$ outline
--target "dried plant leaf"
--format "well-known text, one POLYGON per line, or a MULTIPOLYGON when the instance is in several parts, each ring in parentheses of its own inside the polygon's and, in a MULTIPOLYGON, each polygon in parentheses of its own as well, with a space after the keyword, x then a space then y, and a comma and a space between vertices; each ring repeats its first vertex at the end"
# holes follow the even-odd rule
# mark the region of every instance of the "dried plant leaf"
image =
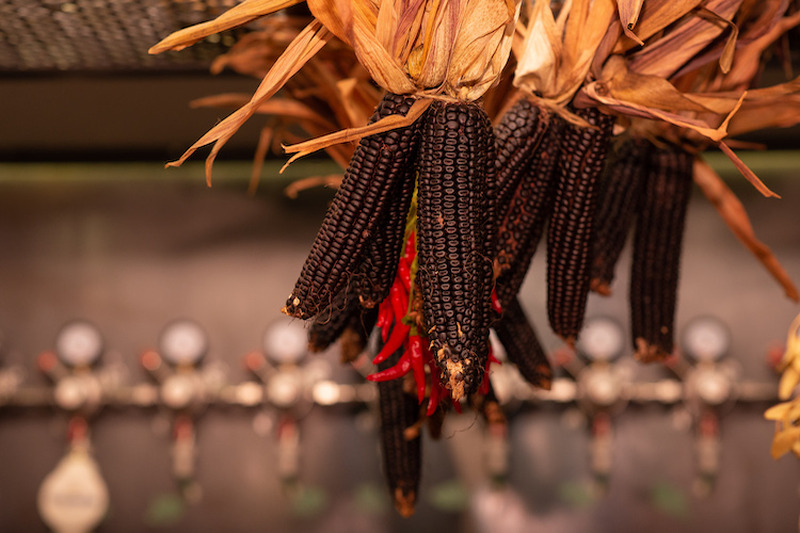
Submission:
POLYGON ((408 69, 417 85, 423 88, 433 88, 441 86, 446 78, 451 56, 454 49, 458 27, 461 20, 460 13, 462 7, 459 0, 435 0, 427 5, 433 5, 427 21, 421 55, 418 61, 419 69, 408 69))
POLYGON ((750 250, 785 291, 787 297, 795 301, 799 299, 798 291, 788 274, 773 253, 770 248, 757 238, 746 211, 744 207, 736 196, 714 170, 706 163, 702 159, 696 158, 694 165, 694 180, 736 237, 750 250))
MULTIPOLYGON (((286 98, 272 98, 255 106, 255 113, 291 118, 299 120, 307 120, 315 123, 329 131, 336 130, 336 126, 321 115, 301 102, 286 98)), ((193 108, 210 107, 226 107, 238 108, 247 104, 252 99, 250 95, 239 93, 226 93, 197 99, 191 101, 189 106, 193 108)))
POLYGON ((778 393, 778 397, 783 400, 785 400, 791 397, 792 393, 800 382, 800 371, 792 365, 786 368, 782 374, 779 382, 778 393))
POLYGON ((246 24, 256 19, 301 2, 303 0, 244 0, 243 2, 226 11, 215 19, 186 28, 173 33, 149 49, 149 54, 157 54, 169 50, 180 50, 192 45, 210 35, 246 24))
POLYGON ((515 85, 542 94, 550 94, 554 92, 556 84, 556 74, 561 53, 561 37, 558 29, 548 0, 536 0, 533 9, 522 52, 517 54, 518 65, 515 74, 515 85))
MULTIPOLYGON (((684 116, 683 114, 664 110, 636 101, 624 100, 615 96, 603 82, 593 82, 584 86, 581 93, 592 100, 623 114, 661 121, 694 131, 716 142, 721 141, 727 134, 727 123, 738 109, 741 99, 721 125, 715 128, 701 120, 684 116)), ((641 100, 638 96, 634 96, 634 100, 641 100)), ((579 102, 583 100, 575 100, 579 102)))
POLYGON ((628 37, 640 45, 645 44, 636 34, 633 30, 637 24, 644 0, 617 0, 617 4, 619 15, 619 19, 622 26, 623 30, 628 37))
POLYGON ((774 437, 771 449, 771 454, 774 459, 778 459, 786 453, 792 450, 795 444, 800 438, 800 427, 793 427, 777 432, 774 437))
POLYGON ((740 172, 760 193, 766 197, 772 197, 779 198, 781 197, 772 191, 758 178, 752 170, 748 168, 724 142, 719 142, 719 146, 722 151, 734 164, 740 172))
MULTIPOLYGON (((648 74, 668 78, 724 31, 726 25, 719 22, 698 16, 693 16, 681 23, 666 35, 633 55, 629 65, 630 70, 643 74, 648 74)), ((732 19, 742 0, 710 0, 704 4, 706 10, 714 12, 717 16, 726 20, 732 19)))
POLYGON ((283 190, 286 196, 293 199, 297 198, 299 192, 318 186, 339 187, 343 179, 343 175, 339 174, 331 174, 333 175, 316 176, 312 176, 294 181, 283 190))
POLYGON ((351 38, 351 32, 353 16, 353 9, 356 5, 364 2, 361 0, 346 1, 334 0, 306 0, 307 6, 314 17, 318 20, 331 32, 339 39, 349 45, 353 45, 351 38))
MULTIPOLYGON (((636 35, 640 40, 645 41, 663 30, 670 25, 682 18, 700 4, 704 0, 647 0, 643 5, 640 12, 636 29, 636 35)), ((621 53, 640 45, 637 41, 628 37, 621 39, 614 50, 615 53, 621 53)))
POLYGON ((783 402, 767 409, 764 414, 764 418, 768 420, 779 421, 783 421, 791 418, 790 412, 798 410, 797 402, 783 402))
POLYGON ((412 105, 406 116, 394 115, 386 117, 366 126, 339 131, 334 133, 293 145, 284 147, 285 153, 295 153, 281 169, 282 173, 293 161, 319 150, 336 144, 356 141, 366 136, 384 132, 401 127, 408 126, 418 119, 431 104, 433 100, 420 98, 412 105))
MULTIPOLYGON (((641 74, 628 70, 625 60, 620 56, 612 56, 607 62, 600 79, 605 85, 606 89, 618 99, 673 112, 680 112, 709 113, 710 109, 687 97, 667 80, 661 77, 641 74)), ((726 98, 725 105, 729 103, 726 98)))
POLYGON ((800 10, 790 16, 778 19, 774 25, 767 31, 756 39, 737 48, 732 69, 725 78, 725 87, 729 89, 743 88, 753 80, 761 67, 762 57, 764 51, 790 30, 800 24, 800 10))
POLYGON ((479 98, 497 79, 508 58, 514 35, 520 0, 386 0, 381 2, 369 0, 309 0, 309 6, 313 14, 333 32, 352 46, 358 58, 378 85, 393 93, 402 94, 434 94, 443 92, 453 98, 472 100, 479 98))
POLYGON ((374 28, 365 17, 356 14, 353 19, 352 32, 352 45, 359 60, 378 84, 388 90, 397 94, 410 94, 416 92, 416 87, 403 68, 398 62, 381 44, 375 37, 374 28))
POLYGON ((269 124, 261 130, 254 158, 254 163, 252 169, 247 192, 249 196, 254 196, 256 192, 265 159, 273 139, 274 131, 274 125, 269 124))
POLYGON ((557 21, 553 22, 553 15, 547 0, 537 0, 529 24, 526 46, 516 72, 515 85, 562 105, 568 103, 584 82, 592 66, 596 51, 604 39, 616 11, 616 3, 612 0, 574 0, 563 5, 557 21))
MULTIPOLYGON (((738 135, 766 128, 783 127, 789 127, 800 123, 800 78, 781 84, 747 91, 746 96, 740 108, 730 121, 728 131, 730 135, 738 135)), ((718 114, 729 114, 736 104, 737 100, 741 97, 737 90, 732 92, 696 93, 684 93, 685 97, 705 107, 718 114)))
POLYGON ((179 166, 199 148, 214 142, 214 146, 206 160, 206 178, 209 185, 211 181, 211 171, 215 158, 222 147, 246 120, 255 113, 259 105, 274 95, 286 82, 295 73, 315 54, 323 47, 332 36, 316 19, 306 27, 292 42, 278 59, 263 80, 249 102, 219 123, 197 141, 176 161, 167 164, 167 166, 179 166))
POLYGON ((618 42, 623 32, 621 23, 617 20, 613 20, 610 25, 605 35, 598 46, 593 59, 590 69, 591 73, 595 79, 600 77, 604 64, 610 57, 615 44, 618 42))
POLYGON ((511 50, 512 42, 520 6, 520 2, 508 2, 504 0, 495 2, 469 2, 464 10, 462 22, 459 26, 446 79, 447 84, 454 89, 452 95, 465 100, 475 100, 484 94, 489 87, 494 84, 504 68, 511 50))

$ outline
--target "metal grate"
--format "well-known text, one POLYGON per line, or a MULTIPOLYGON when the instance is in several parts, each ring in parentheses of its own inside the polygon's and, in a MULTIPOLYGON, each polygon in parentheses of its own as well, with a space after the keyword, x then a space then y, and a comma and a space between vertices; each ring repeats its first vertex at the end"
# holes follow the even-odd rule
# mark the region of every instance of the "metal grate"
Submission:
POLYGON ((179 53, 173 52, 152 56, 147 53, 148 48, 175 30, 213 18, 238 2, 234 0, 67 0, 1 0, 0 5, 0 73, 71 71, 165 70, 207 68, 209 61, 233 44, 234 35, 222 33, 179 53))

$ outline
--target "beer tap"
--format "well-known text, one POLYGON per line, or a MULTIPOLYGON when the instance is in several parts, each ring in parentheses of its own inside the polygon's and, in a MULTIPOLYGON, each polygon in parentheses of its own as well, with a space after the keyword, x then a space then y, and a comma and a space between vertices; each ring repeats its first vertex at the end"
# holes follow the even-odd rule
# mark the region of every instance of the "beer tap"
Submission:
POLYGON ((196 445, 196 419, 209 403, 218 397, 224 381, 218 366, 202 364, 209 350, 208 338, 203 328, 193 320, 180 319, 172 322, 166 326, 159 337, 158 348, 145 350, 140 357, 141 364, 157 383, 159 388, 158 400, 172 415, 172 446, 171 450, 173 475, 184 498, 188 503, 198 503, 202 496, 202 489, 195 479, 196 445))

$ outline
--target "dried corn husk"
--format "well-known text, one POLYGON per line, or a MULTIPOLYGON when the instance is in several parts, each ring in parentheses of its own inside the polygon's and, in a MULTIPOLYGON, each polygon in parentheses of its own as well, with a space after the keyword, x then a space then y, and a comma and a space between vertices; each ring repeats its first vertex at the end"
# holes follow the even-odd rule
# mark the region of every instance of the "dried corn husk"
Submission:
POLYGON ((202 23, 174 32, 148 50, 150 54, 156 54, 171 50, 177 51, 192 45, 206 37, 220 32, 244 25, 264 16, 299 3, 304 0, 245 0, 239 4, 226 11, 213 20, 202 23))
MULTIPOLYGON (((473 100, 479 98, 496 82, 508 59, 519 13, 520 0, 343 0, 308 0, 307 5, 316 18, 297 36, 276 61, 249 102, 213 128, 185 152, 172 166, 180 165, 200 146, 215 143, 206 163, 206 174, 209 181, 213 161, 221 147, 250 116, 335 35, 353 48, 358 59, 378 84, 394 93, 473 100)), ((293 0, 247 0, 214 20, 175 33, 153 47, 151 53, 181 49, 212 33, 243 24, 297 2, 293 0)), ((351 129, 343 136, 325 138, 296 150, 297 157, 341 141, 356 139, 388 127, 384 119, 365 129, 351 129)), ((391 121, 392 127, 402 126, 419 116, 406 116, 405 122, 391 121)))
POLYGON ((608 31, 616 11, 615 0, 575 0, 564 4, 556 21, 548 0, 536 0, 530 14, 522 54, 517 58, 518 64, 515 74, 515 85, 532 94, 536 94, 558 106, 562 106, 569 102, 574 94, 583 84, 595 59, 595 54, 608 31))
POLYGON ((285 152, 293 154, 287 165, 299 158, 337 143, 357 140, 364 136, 411 124, 430 106, 430 98, 447 98, 472 101, 480 98, 498 79, 508 61, 520 8, 520 0, 386 0, 382 2, 353 2, 352 9, 342 10, 336 0, 310 0, 309 6, 314 14, 348 39, 360 61, 378 84, 391 92, 399 94, 416 94, 423 97, 404 117, 387 117, 365 127, 353 128, 285 148, 285 152), (318 11, 319 3, 326 7, 325 11, 318 11))
MULTIPOLYGON (((274 97, 258 105, 256 113, 270 116, 260 135, 257 147, 248 192, 255 194, 264 160, 269 151, 282 152, 281 146, 342 129, 365 125, 382 95, 370 81, 368 73, 360 65, 351 49, 335 40, 312 57, 303 69, 288 80, 282 89, 281 98, 274 97), (292 134, 299 127, 305 135, 299 138, 292 134)), ((311 17, 277 15, 257 21, 259 30, 245 35, 226 53, 216 58, 210 69, 215 73, 227 67, 243 74, 260 78, 265 76, 283 51, 310 21, 311 17)), ((250 95, 234 94, 222 94, 191 101, 192 107, 218 107, 238 109, 250 100, 250 95)), ((354 149, 353 144, 340 144, 326 147, 327 154, 344 169, 347 165, 354 149)), ((304 181, 304 184, 319 183, 329 185, 336 181, 326 175, 324 179, 304 181)), ((297 194, 295 188, 286 194, 297 194)))

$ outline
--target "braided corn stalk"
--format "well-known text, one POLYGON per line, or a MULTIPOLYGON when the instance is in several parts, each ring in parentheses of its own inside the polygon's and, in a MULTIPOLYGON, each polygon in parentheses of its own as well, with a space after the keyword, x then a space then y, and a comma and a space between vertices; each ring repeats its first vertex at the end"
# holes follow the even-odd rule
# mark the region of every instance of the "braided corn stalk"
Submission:
POLYGON ((632 335, 637 359, 643 362, 662 360, 672 353, 674 341, 674 319, 682 242, 686 212, 692 186, 693 155, 678 147, 652 149, 650 160, 650 171, 643 187, 640 213, 635 225, 630 293, 632 335))

